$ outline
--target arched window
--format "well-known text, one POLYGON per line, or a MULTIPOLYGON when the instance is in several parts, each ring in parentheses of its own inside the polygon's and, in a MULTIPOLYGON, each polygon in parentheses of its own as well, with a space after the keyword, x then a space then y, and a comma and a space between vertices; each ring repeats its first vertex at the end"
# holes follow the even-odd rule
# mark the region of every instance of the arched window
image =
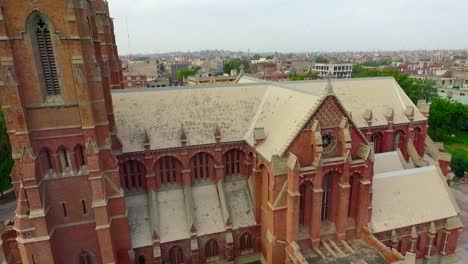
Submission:
POLYGON ((83 251, 79 254, 79 264, 91 264, 93 263, 91 254, 89 252, 83 251))
POLYGON ((170 251, 169 253, 170 257, 170 263, 173 264, 183 264, 184 262, 184 257, 182 249, 178 246, 174 246, 170 251))
POLYGON ((201 152, 192 157, 190 161, 190 167, 192 174, 193 179, 197 179, 210 178, 214 176, 214 158, 209 154, 205 152, 201 152))
POLYGON ((210 239, 206 244, 205 250, 206 252, 206 257, 208 258, 213 257, 218 255, 218 242, 215 240, 214 239, 210 239))
POLYGON ((33 29, 32 31, 33 41, 37 55, 38 62, 39 68, 39 76, 42 76, 42 81, 45 91, 48 96, 53 96, 61 94, 57 69, 52 40, 49 26, 47 22, 40 15, 36 15, 36 16, 31 25, 33 29))
POLYGON ((241 172, 241 166, 243 159, 243 154, 240 150, 236 149, 233 149, 224 154, 223 159, 224 170, 225 176, 236 175, 240 174, 241 172))
POLYGON ((160 180, 160 183, 163 184, 172 183, 176 183, 180 178, 181 180, 181 164, 176 158, 169 156, 167 156, 162 158, 157 161, 154 168, 156 175, 160 180))
POLYGON ((58 153, 58 155, 62 171, 63 172, 70 168, 71 163, 70 161, 70 157, 68 152, 64 147, 60 147, 58 153))
POLYGON ((128 160, 130 161, 125 162, 120 165, 120 170, 121 186, 126 189, 141 188, 145 186, 145 180, 146 172, 145 168, 143 164, 137 161, 133 160, 128 160))
POLYGON ((250 233, 245 233, 241 235, 240 240, 240 247, 241 251, 248 250, 252 249, 252 237, 250 233))
POLYGON ((75 147, 74 153, 76 158, 78 169, 85 165, 86 164, 85 159, 83 146, 79 145, 75 147))
POLYGON ((328 219, 330 203, 330 188, 330 184, 332 173, 327 173, 327 174, 323 176, 322 183, 322 187, 323 191, 322 196, 322 205, 321 220, 323 221, 328 219))
POLYGON ((382 153, 383 151, 383 137, 382 133, 378 132, 377 132, 373 134, 371 139, 374 145, 374 153, 382 153))
POLYGON ((398 148, 401 149, 402 149, 404 145, 405 135, 403 131, 399 130, 394 133, 393 142, 393 144, 392 151, 396 151, 398 148))
POLYGON ((45 148, 40 151, 39 158, 41 162, 40 163, 42 171, 44 174, 49 172, 52 168, 52 164, 50 151, 47 149, 45 148))

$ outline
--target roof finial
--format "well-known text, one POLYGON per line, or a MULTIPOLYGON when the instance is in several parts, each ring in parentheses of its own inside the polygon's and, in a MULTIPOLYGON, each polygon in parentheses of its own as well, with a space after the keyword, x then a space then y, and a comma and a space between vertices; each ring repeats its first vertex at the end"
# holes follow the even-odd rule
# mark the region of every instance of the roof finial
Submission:
POLYGON ((182 140, 186 140, 187 138, 185 130, 183 124, 181 124, 180 135, 180 139, 182 140))
POLYGON ((329 74, 327 76, 327 84, 325 88, 325 94, 328 95, 334 95, 333 87, 331 83, 331 76, 333 75, 329 74))

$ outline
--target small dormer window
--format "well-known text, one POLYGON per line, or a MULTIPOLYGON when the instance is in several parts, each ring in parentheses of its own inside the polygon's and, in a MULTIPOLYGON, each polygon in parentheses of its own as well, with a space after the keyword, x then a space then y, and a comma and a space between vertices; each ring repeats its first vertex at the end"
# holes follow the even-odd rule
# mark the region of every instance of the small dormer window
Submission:
POLYGON ((47 96, 55 96, 61 94, 59 82, 55 57, 53 47, 50 31, 48 25, 39 15, 34 22, 34 37, 37 53, 39 64, 39 75, 42 75, 42 80, 47 96))

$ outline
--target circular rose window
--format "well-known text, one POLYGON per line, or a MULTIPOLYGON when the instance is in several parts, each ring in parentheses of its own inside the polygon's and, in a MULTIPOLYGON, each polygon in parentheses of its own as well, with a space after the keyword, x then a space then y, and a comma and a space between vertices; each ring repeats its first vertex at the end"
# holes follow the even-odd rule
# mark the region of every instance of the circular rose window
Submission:
POLYGON ((333 133, 329 132, 322 135, 323 151, 326 153, 333 151, 334 147, 335 147, 336 143, 335 135, 333 133))

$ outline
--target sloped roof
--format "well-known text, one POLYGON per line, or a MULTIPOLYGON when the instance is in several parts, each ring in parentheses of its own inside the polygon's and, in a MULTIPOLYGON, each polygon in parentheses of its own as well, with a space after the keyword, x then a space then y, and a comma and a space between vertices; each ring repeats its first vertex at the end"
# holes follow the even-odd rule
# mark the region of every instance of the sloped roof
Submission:
POLYGON ((373 187, 373 191, 371 227, 372 231, 376 233, 433 221, 453 217, 458 215, 459 210, 443 176, 442 177, 435 166, 428 166, 419 168, 382 173, 374 175, 373 187))
MULTIPOLYGON (((426 120, 408 96, 404 92, 393 77, 378 77, 376 78, 337 79, 332 81, 334 93, 342 103, 347 110, 351 113, 353 120, 358 127, 368 127, 362 116, 367 109, 372 110, 373 115, 372 126, 386 125, 387 121, 385 118, 385 114, 390 107, 394 110, 394 124, 410 122, 404 113, 408 105, 415 108, 414 115, 414 121, 426 120)), ((289 86, 296 90, 316 95, 322 94, 325 87, 323 79, 318 81, 310 81, 282 82, 281 85, 289 86)))
MULTIPOLYGON (((117 90, 112 92, 117 130, 117 134, 123 145, 122 153, 144 151, 145 132, 148 134, 151 149, 163 149, 180 147, 180 133, 182 125, 187 136, 187 145, 199 145, 215 143, 214 132, 219 125, 222 142, 247 141, 250 145, 254 145, 253 131, 257 128, 263 128, 267 138, 257 147, 258 152, 269 161, 273 155, 282 155, 286 149, 309 119, 325 96, 326 80, 273 83, 259 80, 258 82, 218 86, 198 86, 186 88, 168 88, 117 90)), ((359 127, 367 127, 362 115, 368 108, 373 110, 373 126, 387 124, 384 115, 389 107, 394 108, 394 123, 409 122, 404 113, 408 105, 415 108, 415 121, 426 119, 401 89, 393 78, 366 78, 362 79, 332 80, 333 90, 347 111, 352 113, 352 121, 359 127)))
POLYGON ((117 134, 122 143, 124 153, 144 150, 145 130, 150 140, 151 149, 166 149, 180 146, 180 131, 182 124, 186 133, 188 145, 199 145, 215 143, 214 132, 218 125, 220 129, 223 142, 242 140, 251 123, 253 117, 263 96, 269 85, 249 85, 247 86, 233 86, 194 88, 140 89, 134 92, 126 90, 119 92, 113 92, 114 111, 117 127, 117 134))

